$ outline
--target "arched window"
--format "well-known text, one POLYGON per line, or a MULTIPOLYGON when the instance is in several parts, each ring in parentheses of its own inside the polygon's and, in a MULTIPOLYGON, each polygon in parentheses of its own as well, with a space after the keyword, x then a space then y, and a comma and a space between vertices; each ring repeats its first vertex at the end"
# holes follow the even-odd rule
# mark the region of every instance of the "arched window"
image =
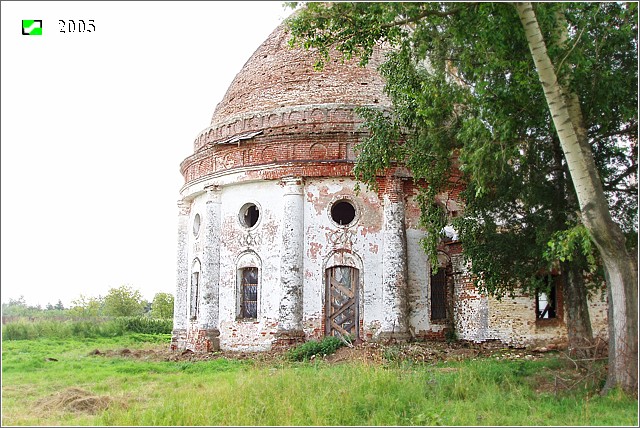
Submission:
POLYGON ((237 262, 237 318, 240 320, 254 320, 258 318, 259 308, 261 262, 259 257, 253 252, 246 252, 240 256, 237 262))
POLYGON ((189 314, 191 319, 193 320, 197 319, 198 315, 199 305, 199 289, 200 267, 200 261, 197 259, 195 259, 192 265, 191 281, 190 288, 190 310, 189 314))
POLYGON ((444 267, 440 267, 437 273, 431 275, 430 281, 431 301, 431 321, 444 320, 447 318, 446 302, 447 304, 447 281, 445 269, 444 267))
POLYGON ((258 283, 258 267, 245 267, 240 270, 241 281, 240 300, 240 318, 247 319, 257 319, 258 283))

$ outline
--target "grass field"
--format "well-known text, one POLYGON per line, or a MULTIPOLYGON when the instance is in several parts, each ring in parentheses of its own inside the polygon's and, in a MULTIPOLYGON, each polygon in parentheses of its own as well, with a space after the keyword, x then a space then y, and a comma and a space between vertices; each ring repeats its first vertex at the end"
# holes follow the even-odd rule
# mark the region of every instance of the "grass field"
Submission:
POLYGON ((331 363, 318 358, 310 362, 290 362, 283 358, 263 360, 219 358, 203 361, 163 361, 153 350, 168 349, 169 335, 131 334, 114 338, 4 340, 2 344, 2 425, 322 425, 517 425, 619 425, 638 426, 638 401, 615 390, 606 396, 597 395, 600 380, 578 383, 572 389, 560 391, 552 386, 559 372, 565 380, 572 375, 568 362, 554 355, 532 360, 513 360, 481 358, 425 364, 392 359, 375 364, 359 361, 331 363), (137 358, 118 350, 140 351, 137 358), (97 348, 104 354, 92 355, 97 348))

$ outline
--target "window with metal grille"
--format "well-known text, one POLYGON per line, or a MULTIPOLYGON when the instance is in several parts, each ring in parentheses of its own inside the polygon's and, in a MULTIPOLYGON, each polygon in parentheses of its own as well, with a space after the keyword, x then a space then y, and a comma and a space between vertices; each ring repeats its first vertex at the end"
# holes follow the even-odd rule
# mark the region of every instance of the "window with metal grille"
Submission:
POLYGON ((190 310, 190 315, 192 319, 197 318, 198 312, 198 300, 199 276, 199 272, 193 272, 191 279, 191 287, 190 310))
POLYGON ((258 267, 247 267, 240 270, 241 277, 240 298, 240 318, 251 319, 257 318, 258 283, 258 267))
POLYGON ((446 319, 447 314, 446 307, 446 273, 444 268, 440 268, 437 273, 431 276, 431 320, 441 320, 446 319))

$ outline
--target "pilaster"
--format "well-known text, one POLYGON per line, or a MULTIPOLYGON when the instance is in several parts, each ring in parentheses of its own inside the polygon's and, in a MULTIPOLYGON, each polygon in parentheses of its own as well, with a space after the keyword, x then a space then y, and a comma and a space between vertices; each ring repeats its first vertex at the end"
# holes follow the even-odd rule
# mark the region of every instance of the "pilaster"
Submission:
POLYGON ((304 337, 302 326, 303 294, 303 255, 304 233, 304 185, 302 177, 287 177, 282 179, 281 184, 284 188, 283 197, 282 234, 281 246, 280 273, 281 294, 279 314, 278 341, 290 343, 297 341, 304 337))
POLYGON ((187 291, 188 285, 188 226, 191 203, 183 199, 178 201, 177 243, 176 291, 174 301, 174 320, 171 349, 184 349, 186 345, 187 315, 188 304, 187 303, 188 295, 187 291))
POLYGON ((402 178, 392 176, 387 178, 386 188, 383 197, 383 253, 382 257, 383 269, 382 277, 384 318, 380 335, 380 339, 389 339, 404 340, 409 339, 407 305, 407 257, 405 211, 402 178))

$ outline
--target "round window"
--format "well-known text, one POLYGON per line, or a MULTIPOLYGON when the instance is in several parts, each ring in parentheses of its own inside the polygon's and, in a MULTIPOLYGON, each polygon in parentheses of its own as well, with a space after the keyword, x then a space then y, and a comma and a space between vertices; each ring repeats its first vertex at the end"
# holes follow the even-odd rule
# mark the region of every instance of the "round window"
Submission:
POLYGON ((201 224, 201 219, 199 214, 196 214, 193 221, 193 234, 197 236, 199 232, 201 224))
POLYGON ((251 203, 246 203, 241 209, 239 215, 240 223, 244 226, 248 228, 255 226, 258 221, 259 217, 259 208, 255 204, 251 203))
POLYGON ((355 218, 356 214, 355 208, 353 204, 346 200, 340 200, 333 204, 331 208, 331 217, 333 221, 340 225, 348 225, 352 223, 355 218))

